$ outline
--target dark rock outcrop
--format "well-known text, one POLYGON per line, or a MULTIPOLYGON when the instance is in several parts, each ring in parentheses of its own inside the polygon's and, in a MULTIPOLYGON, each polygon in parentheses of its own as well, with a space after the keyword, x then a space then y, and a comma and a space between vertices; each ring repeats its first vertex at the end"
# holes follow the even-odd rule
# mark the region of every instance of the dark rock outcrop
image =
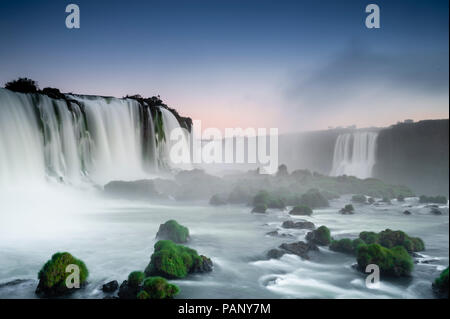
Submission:
POLYGON ((289 253, 297 255, 304 259, 308 260, 311 258, 308 256, 308 252, 313 251, 317 251, 318 249, 316 245, 311 243, 306 243, 302 241, 298 241, 300 242, 290 243, 284 243, 279 247, 282 249, 288 252, 289 253))
POLYGON ((282 227, 288 229, 307 229, 311 230, 315 229, 315 227, 314 223, 307 221, 301 221, 295 222, 291 220, 289 220, 284 222, 283 221, 282 227))

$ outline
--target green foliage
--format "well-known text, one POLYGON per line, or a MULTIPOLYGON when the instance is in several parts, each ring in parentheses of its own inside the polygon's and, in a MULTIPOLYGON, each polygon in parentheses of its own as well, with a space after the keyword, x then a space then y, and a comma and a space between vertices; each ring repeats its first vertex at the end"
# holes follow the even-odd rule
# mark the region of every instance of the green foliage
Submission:
POLYGON ((363 195, 353 195, 351 199, 352 202, 363 204, 366 203, 366 197, 363 195))
POLYGON ((66 272, 66 267, 69 265, 78 265, 80 272, 80 283, 81 285, 85 284, 89 274, 88 270, 84 262, 74 257, 69 252, 58 252, 53 255, 51 259, 47 261, 38 273, 39 284, 38 285, 37 292, 41 292, 50 295, 61 295, 72 291, 66 287, 66 279, 72 272, 66 272))
POLYGON ((19 79, 12 81, 6 83, 4 88, 15 92, 24 93, 37 93, 39 89, 36 82, 30 79, 26 78, 19 78, 19 79))
POLYGON ((370 232, 364 231, 359 234, 359 238, 365 242, 366 244, 370 244, 377 243, 378 239, 378 237, 377 233, 373 232, 370 232))
POLYGON ((157 276, 155 277, 149 277, 144 280, 142 291, 138 293, 137 298, 140 299, 167 299, 172 298, 179 293, 179 289, 176 285, 168 283, 166 279, 161 277, 157 276))
POLYGON ((358 250, 361 246, 365 245, 364 241, 358 238, 353 240, 352 240, 348 238, 342 238, 344 239, 336 240, 332 240, 329 249, 335 251, 350 254, 356 254, 358 250))
POLYGON ((145 275, 143 272, 139 271, 134 271, 130 273, 128 277, 128 285, 132 287, 137 287, 141 284, 145 277, 145 275))
POLYGON ((180 225, 177 221, 173 220, 170 220, 160 225, 158 232, 156 236, 156 237, 160 239, 171 240, 176 243, 184 243, 188 241, 189 237, 189 230, 187 227, 180 225))
POLYGON ((254 196, 253 201, 253 205, 255 208, 257 207, 261 208, 264 205, 269 208, 273 208, 284 209, 286 206, 284 200, 280 197, 263 190, 259 192, 254 196))
POLYGON ((308 216, 312 215, 313 211, 310 207, 303 205, 298 205, 294 207, 293 208, 289 213, 289 214, 294 215, 308 215, 308 216))
POLYGON ((448 295, 449 281, 449 267, 448 267, 444 270, 443 270, 438 278, 436 278, 433 284, 433 288, 438 292, 442 294, 443 293, 447 293, 448 295))
POLYGON ((203 259, 198 254, 196 250, 180 245, 178 245, 169 240, 160 240, 155 244, 153 253, 149 264, 145 270, 145 274, 148 276, 161 276, 167 278, 184 278, 192 271, 194 267, 203 263, 203 259))
POLYGON ((400 246, 397 246, 390 249, 377 244, 361 245, 357 252, 357 262, 360 269, 365 270, 367 265, 372 264, 377 264, 382 274, 398 277, 403 276, 409 276, 413 268, 413 262, 412 258, 404 248, 400 246))
POLYGON ((419 199, 419 202, 422 203, 434 203, 443 204, 447 204, 447 197, 443 196, 431 196, 421 195, 419 199))
POLYGON ((325 246, 330 244, 331 243, 331 239, 330 230, 325 226, 320 226, 319 228, 313 231, 308 233, 306 237, 307 240, 317 245, 321 246, 325 246))
POLYGON ((332 240, 329 248, 334 251, 352 254, 354 250, 353 249, 352 240, 347 238, 343 238, 345 239, 336 240, 332 240))
POLYGON ((379 244, 384 247, 388 248, 392 248, 396 246, 401 246, 405 248, 409 253, 421 251, 425 250, 425 246, 423 241, 419 238, 415 237, 411 237, 402 231, 399 230, 395 231, 387 229, 377 234, 373 232, 360 232, 359 238, 363 240, 367 244, 371 244, 375 243, 379 244))
POLYGON ((307 206, 311 208, 328 207, 329 203, 327 199, 316 189, 309 189, 307 193, 303 194, 300 199, 300 204, 304 206, 307 206))
POLYGON ((155 114, 154 124, 156 140, 156 145, 157 145, 162 142, 166 142, 166 138, 164 130, 164 125, 161 111, 158 109, 155 114))

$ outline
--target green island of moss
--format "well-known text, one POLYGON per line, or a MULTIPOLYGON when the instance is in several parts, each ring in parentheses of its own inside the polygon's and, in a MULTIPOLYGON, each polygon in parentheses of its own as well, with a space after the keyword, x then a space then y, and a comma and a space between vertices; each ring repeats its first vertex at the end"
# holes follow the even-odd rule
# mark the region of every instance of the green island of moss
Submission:
POLYGON ((163 224, 161 224, 157 233, 156 238, 164 240, 170 240, 176 243, 186 243, 189 239, 189 230, 187 227, 180 225, 177 221, 173 220, 169 220, 163 224))
POLYGON ((89 274, 88 270, 84 262, 76 258, 67 252, 58 252, 53 255, 51 259, 46 262, 39 272, 38 275, 39 282, 36 291, 37 294, 41 294, 52 297, 64 295, 76 291, 76 288, 69 289, 66 285, 66 278, 73 273, 70 271, 66 271, 68 265, 75 265, 79 267, 79 272, 80 286, 85 285, 89 274))
POLYGON ((185 278, 189 273, 212 271, 212 263, 210 259, 204 256, 198 255, 197 251, 186 246, 178 245, 169 240, 160 240, 155 244, 153 253, 149 264, 145 270, 145 276, 159 276, 170 279, 173 278, 185 278))

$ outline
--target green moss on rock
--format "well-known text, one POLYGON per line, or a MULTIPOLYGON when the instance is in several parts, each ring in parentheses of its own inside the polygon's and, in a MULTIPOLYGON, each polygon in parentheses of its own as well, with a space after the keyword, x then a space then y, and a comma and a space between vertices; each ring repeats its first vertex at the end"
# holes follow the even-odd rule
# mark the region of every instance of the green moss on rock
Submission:
POLYGON ((396 277, 409 276, 413 268, 413 262, 412 258, 408 253, 405 248, 401 246, 397 246, 390 249, 377 244, 372 244, 368 245, 364 245, 359 248, 357 252, 357 260, 359 268, 364 271, 369 264, 376 264, 379 268, 382 274, 396 277))
POLYGON ((330 230, 325 226, 320 226, 319 228, 313 231, 308 233, 306 236, 307 241, 319 246, 326 246, 330 244, 331 243, 331 239, 330 230))
POLYGON ((145 275, 143 272, 139 271, 134 271, 130 273, 128 277, 128 285, 132 287, 138 287, 143 281, 145 277, 145 275))
POLYGON ((188 241, 189 237, 189 231, 187 227, 180 225, 177 221, 173 220, 169 220, 163 224, 161 224, 157 233, 156 238, 164 240, 170 240, 176 243, 184 243, 188 241))
POLYGON ((166 279, 161 277, 157 276, 155 277, 149 277, 144 280, 143 284, 142 291, 138 293, 137 298, 140 299, 168 299, 172 298, 179 293, 179 289, 176 285, 168 283, 166 279))
POLYGON ((366 244, 370 244, 377 243, 384 247, 388 248, 392 248, 396 246, 401 246, 405 248, 409 253, 421 251, 425 250, 425 246, 423 241, 419 238, 415 237, 411 237, 402 231, 399 230, 395 231, 387 229, 377 234, 373 232, 360 232, 359 238, 363 240, 366 244))
POLYGON ((148 276, 161 276, 167 278, 184 278, 190 273, 212 271, 212 263, 210 259, 204 256, 198 255, 197 251, 188 247, 176 244, 169 240, 160 240, 155 244, 153 253, 149 264, 145 270, 145 274, 148 276))
POLYGON ((75 265, 79 267, 80 282, 80 286, 85 284, 89 274, 88 270, 84 262, 76 258, 67 252, 58 252, 53 255, 51 259, 47 261, 38 273, 39 283, 35 293, 51 296, 58 296, 70 293, 75 291, 75 288, 69 289, 66 285, 66 280, 68 276, 72 274, 72 272, 66 272, 67 266, 71 265, 75 265))
POLYGON ((306 215, 308 216, 312 215, 313 211, 310 207, 303 205, 298 205, 294 207, 293 208, 289 213, 289 214, 294 215, 306 215))
POLYGON ((307 193, 303 194, 300 199, 300 204, 312 208, 328 207, 329 203, 327 199, 316 189, 309 189, 307 193))
POLYGON ((446 269, 442 271, 439 277, 437 277, 432 285, 433 289, 439 296, 448 298, 449 280, 449 267, 446 268, 446 269))

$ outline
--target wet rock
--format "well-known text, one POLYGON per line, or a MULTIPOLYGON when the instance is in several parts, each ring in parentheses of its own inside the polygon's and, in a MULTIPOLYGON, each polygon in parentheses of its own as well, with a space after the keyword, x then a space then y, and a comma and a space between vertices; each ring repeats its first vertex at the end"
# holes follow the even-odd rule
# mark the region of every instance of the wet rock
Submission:
POLYGON ((405 215, 411 215, 411 212, 407 210, 406 210, 402 213, 405 215))
POLYGON ((213 206, 219 206, 226 205, 227 203, 225 199, 221 196, 218 194, 214 194, 210 199, 209 204, 213 206))
POLYGON ((286 253, 282 250, 278 249, 272 249, 267 252, 267 258, 272 259, 278 259, 284 255, 286 253))
POLYGON ((279 247, 282 249, 288 252, 289 253, 297 255, 304 259, 309 260, 308 252, 310 251, 314 251, 318 250, 318 247, 314 244, 310 243, 306 243, 302 241, 298 242, 292 243, 284 243, 279 247))
POLYGON ((271 236, 275 237, 290 238, 294 238, 294 236, 290 234, 283 233, 279 233, 279 232, 275 230, 276 231, 272 231, 265 234, 271 236))
POLYGON ((108 293, 110 293, 116 291, 119 287, 119 285, 117 281, 115 280, 107 283, 102 286, 102 291, 108 293))
POLYGON ((119 288, 118 297, 121 299, 136 299, 137 294, 139 290, 139 287, 129 285, 127 280, 126 280, 124 281, 123 281, 119 288))
POLYGON ((283 221, 282 227, 288 229, 307 229, 311 230, 315 229, 315 225, 311 222, 305 221, 301 221, 295 222, 291 220, 289 220, 284 222, 283 221))
POLYGON ((439 209, 435 208, 432 208, 430 212, 432 213, 430 214, 437 215, 442 215, 442 213, 439 209))
POLYGON ((194 273, 201 273, 208 272, 212 271, 213 267, 213 263, 212 263, 211 259, 203 255, 200 255, 201 258, 201 262, 195 264, 192 269, 191 272, 194 273))

